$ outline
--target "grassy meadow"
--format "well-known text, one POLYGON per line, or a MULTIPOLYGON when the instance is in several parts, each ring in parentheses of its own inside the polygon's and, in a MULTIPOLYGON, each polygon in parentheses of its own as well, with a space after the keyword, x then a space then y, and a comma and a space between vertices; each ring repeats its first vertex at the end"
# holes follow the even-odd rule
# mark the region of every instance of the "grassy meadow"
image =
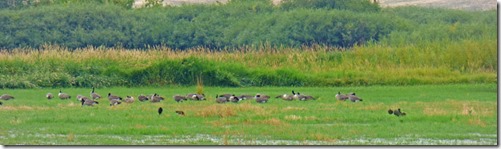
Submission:
POLYGON ((205 101, 189 101, 177 103, 172 99, 173 95, 197 92, 197 87, 131 87, 96 88, 96 92, 102 95, 110 93, 122 96, 133 95, 137 100, 131 104, 123 103, 117 106, 110 106, 107 98, 99 99, 100 104, 93 107, 82 107, 75 97, 78 93, 87 96, 92 89, 86 88, 63 88, 63 92, 71 94, 73 99, 67 100, 54 99, 48 100, 44 97, 47 92, 58 93, 58 89, 39 88, 35 89, 18 89, 2 90, 2 92, 14 95, 17 99, 2 101, 0 120, 0 144, 9 145, 497 145, 497 84, 457 84, 435 85, 393 86, 325 87, 206 87, 202 89, 209 99, 205 101), (252 100, 245 100, 238 103, 217 104, 214 100, 215 94, 232 93, 237 95, 262 93, 273 96, 291 92, 291 90, 317 97, 317 100, 305 101, 288 101, 272 98, 267 104, 260 104, 252 100), (343 93, 354 92, 365 100, 361 102, 337 101, 334 96, 339 90, 343 93), (136 97, 140 94, 151 94, 156 92, 167 99, 159 103, 139 102, 136 97), (397 117, 386 112, 390 109, 401 108, 408 116, 397 117), (181 116, 176 114, 174 110, 183 110, 187 115, 181 116), (161 115, 156 114, 160 106, 165 112, 161 115))

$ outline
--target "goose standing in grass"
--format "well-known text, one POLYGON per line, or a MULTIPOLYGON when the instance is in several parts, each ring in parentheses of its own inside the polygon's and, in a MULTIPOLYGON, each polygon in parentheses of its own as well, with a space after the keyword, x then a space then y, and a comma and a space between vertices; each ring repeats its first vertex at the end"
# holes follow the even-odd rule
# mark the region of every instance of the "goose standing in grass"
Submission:
POLYGON ((284 94, 283 95, 279 95, 274 98, 280 98, 287 101, 292 101, 293 100, 292 96, 293 97, 292 95, 284 94))
POLYGON ((98 102, 93 100, 86 97, 82 99, 81 102, 83 108, 84 104, 86 106, 92 106, 96 104, 100 104, 98 102))
POLYGON ((269 98, 270 98, 270 96, 264 95, 262 95, 258 93, 255 97, 257 103, 267 103, 269 98))
POLYGON ((92 87, 92 92, 91 90, 90 97, 94 100, 102 98, 101 97, 99 94, 95 93, 95 89, 96 88, 92 87))
MULTIPOLYGON (((181 101, 186 100, 188 99, 184 96, 179 95, 175 95, 174 97, 173 95, 173 99, 177 102, 183 102, 181 101)), ((196 97, 194 98, 199 98, 195 96, 197 95, 192 95, 196 97)))
POLYGON ((148 97, 142 94, 138 96, 138 100, 141 102, 149 100, 148 97))
POLYGON ((155 94, 151 96, 151 100, 149 101, 154 102, 161 102, 159 101, 164 100, 164 98, 160 96, 156 93, 155 94))
POLYGON ((47 93, 46 96, 47 99, 51 99, 55 97, 50 93, 47 93))
POLYGON ((61 99, 70 99, 71 97, 71 96, 65 93, 62 93, 61 89, 58 94, 58 97, 61 99))
POLYGON ((407 114, 405 112, 401 112, 400 108, 396 109, 398 110, 393 110, 389 109, 388 112, 390 115, 393 114, 398 117, 400 116, 404 116, 407 114))
POLYGON ((229 102, 229 99, 223 96, 220 96, 216 95, 216 102, 219 103, 224 103, 229 102))
POLYGON ((344 95, 339 92, 335 95, 336 99, 343 101, 347 100, 348 98, 348 96, 344 95))
POLYGON ((110 92, 108 95, 108 99, 111 100, 116 100, 114 99, 118 100, 122 100, 124 98, 114 95, 113 96, 110 92))
POLYGON ((127 103, 133 103, 134 101, 134 97, 130 96, 127 95, 125 101, 127 103))
POLYGON ((349 100, 353 102, 363 101, 364 100, 360 98, 355 95, 355 93, 351 93, 353 94, 348 95, 349 100))

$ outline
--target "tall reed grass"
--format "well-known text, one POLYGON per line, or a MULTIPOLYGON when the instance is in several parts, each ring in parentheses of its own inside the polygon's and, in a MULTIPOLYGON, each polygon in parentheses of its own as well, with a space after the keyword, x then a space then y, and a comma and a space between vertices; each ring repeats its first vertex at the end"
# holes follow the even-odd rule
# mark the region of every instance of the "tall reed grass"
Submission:
POLYGON ((20 48, 8 51, 3 49, 0 53, 0 87, 5 88, 66 87, 111 86, 180 85, 194 85, 203 80, 204 85, 215 86, 330 86, 353 85, 402 85, 425 84, 460 83, 492 83, 497 81, 497 66, 496 43, 492 38, 483 40, 441 41, 423 44, 397 45, 383 44, 370 44, 358 46, 348 50, 322 46, 315 46, 298 48, 248 47, 237 49, 216 51, 204 48, 196 48, 182 51, 161 47, 152 47, 148 50, 113 48, 92 47, 70 50, 60 46, 46 45, 39 49, 20 48))

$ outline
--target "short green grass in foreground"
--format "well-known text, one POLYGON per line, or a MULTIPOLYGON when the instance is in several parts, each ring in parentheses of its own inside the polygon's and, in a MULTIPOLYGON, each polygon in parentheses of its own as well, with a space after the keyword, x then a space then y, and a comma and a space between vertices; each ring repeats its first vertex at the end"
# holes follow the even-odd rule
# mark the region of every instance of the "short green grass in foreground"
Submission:
POLYGON ((81 107, 74 97, 78 94, 88 96, 91 90, 87 88, 66 88, 62 91, 71 94, 72 100, 48 99, 43 98, 48 91, 56 95, 59 89, 21 89, 0 91, 16 96, 14 100, 4 101, 0 109, 0 144, 7 145, 143 145, 319 145, 497 145, 497 84, 453 84, 445 85, 397 86, 341 87, 268 87, 234 88, 204 87, 205 94, 210 98, 206 101, 188 101, 178 104, 171 98, 175 94, 195 93, 197 87, 133 88, 97 88, 96 92, 104 96, 109 92, 122 96, 133 95, 158 93, 168 99, 159 103, 138 102, 110 107, 107 98, 99 99, 100 104, 93 107, 81 107), (239 103, 216 104, 214 100, 215 95, 220 93, 251 94, 260 93, 272 96, 268 104, 259 104, 252 100, 243 101, 239 103), (315 101, 286 101, 272 97, 291 92, 291 90, 318 97, 315 101), (355 92, 365 101, 356 103, 338 101, 333 97, 339 90, 343 93, 355 92), (400 108, 409 115, 403 117, 397 117, 386 113, 389 108, 400 108), (174 110, 183 110, 187 116, 178 116, 174 110), (163 107, 164 112, 161 116, 157 114, 158 107, 163 107))

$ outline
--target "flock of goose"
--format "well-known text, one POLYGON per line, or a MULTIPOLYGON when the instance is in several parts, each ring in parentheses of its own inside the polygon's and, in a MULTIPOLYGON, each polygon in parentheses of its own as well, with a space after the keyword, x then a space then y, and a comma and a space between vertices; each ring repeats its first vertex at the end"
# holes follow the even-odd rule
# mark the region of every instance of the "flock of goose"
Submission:
MULTIPOLYGON (((236 103, 243 100, 250 99, 254 99, 258 103, 267 103, 270 97, 271 96, 258 93, 259 94, 253 95, 244 94, 237 96, 234 94, 226 94, 216 95, 215 99, 216 103, 223 103, 232 102, 236 103)), ((102 98, 102 96, 95 92, 95 88, 93 87, 89 97, 81 95, 80 94, 76 96, 77 100, 80 101, 82 106, 92 106, 96 104, 99 104, 98 99, 102 98)), ((292 94, 284 94, 276 96, 275 98, 280 98, 287 101, 299 100, 300 101, 315 100, 316 98, 312 96, 308 95, 303 95, 298 92, 292 90, 292 94)), ((123 102, 128 103, 132 103, 135 101, 134 97, 127 95, 125 99, 119 96, 108 93, 107 97, 110 103, 110 106, 114 106, 122 103, 123 102)), ((174 95, 173 97, 174 101, 179 102, 190 100, 206 100, 205 94, 200 94, 190 93, 185 96, 181 95, 174 95)), ((344 101, 349 100, 353 102, 360 102, 364 99, 357 97, 355 93, 342 94, 339 91, 335 96, 336 100, 344 101)), ((136 98, 141 102, 149 101, 152 102, 159 102, 165 99, 165 98, 156 93, 150 95, 145 95, 141 94, 136 98)), ((397 110, 393 110, 389 109, 388 112, 390 115, 393 114, 397 116, 405 116, 406 114, 399 109, 397 110)), ((71 99, 71 95, 64 93, 60 90, 57 97, 63 100, 66 99, 71 99)), ((6 94, 0 95, 0 99, 5 100, 15 99, 13 96, 6 94)), ((47 93, 46 96, 47 99, 53 99, 55 96, 51 93, 47 93)), ((185 115, 183 111, 177 111, 175 112, 181 115, 185 115)), ((162 108, 159 108, 158 113, 161 114, 162 112, 162 108)), ((0 102, 0 104, 1 105, 4 103, 0 102)))

